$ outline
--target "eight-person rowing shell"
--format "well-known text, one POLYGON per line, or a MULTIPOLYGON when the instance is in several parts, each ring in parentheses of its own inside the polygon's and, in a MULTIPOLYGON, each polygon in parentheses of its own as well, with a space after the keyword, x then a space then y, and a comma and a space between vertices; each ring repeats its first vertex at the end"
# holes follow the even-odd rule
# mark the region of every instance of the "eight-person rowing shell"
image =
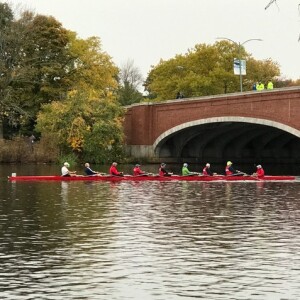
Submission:
MULTIPOLYGON (((225 169, 225 176, 239 176, 248 175, 245 173, 235 169, 232 165, 232 161, 227 161, 225 169)), ((62 176, 66 177, 71 176, 83 176, 81 175, 76 175, 76 171, 69 171, 70 163, 65 162, 62 168, 61 167, 61 172, 62 176)), ((153 173, 148 173, 140 169, 140 164, 136 164, 133 169, 133 176, 153 176, 153 173)), ((92 170, 89 163, 85 163, 85 174, 88 176, 102 176, 107 174, 102 173, 92 170)), ((201 175, 200 173, 195 172, 191 172, 188 168, 188 163, 184 163, 181 172, 183 176, 190 176, 201 175)), ((113 176, 124 176, 123 172, 119 172, 117 168, 117 163, 113 162, 109 170, 109 174, 113 176)), ((159 170, 159 176, 170 176, 175 175, 171 172, 166 169, 166 163, 161 163, 159 170)), ((213 173, 210 167, 210 163, 206 163, 206 164, 202 171, 203 176, 214 176, 218 173, 213 173)), ((265 172, 261 165, 257 165, 257 171, 251 175, 260 178, 264 177, 265 172)), ((126 176, 131 176, 130 174, 126 176)))

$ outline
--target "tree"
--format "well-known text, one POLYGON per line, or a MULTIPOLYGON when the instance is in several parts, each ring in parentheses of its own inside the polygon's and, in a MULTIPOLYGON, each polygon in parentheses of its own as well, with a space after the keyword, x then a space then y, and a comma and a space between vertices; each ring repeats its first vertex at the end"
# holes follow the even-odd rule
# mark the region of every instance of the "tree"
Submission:
POLYGON ((90 97, 88 93, 76 91, 70 91, 65 101, 55 101, 50 104, 44 104, 41 111, 38 115, 36 130, 40 131, 43 137, 49 135, 58 142, 62 152, 66 154, 71 151, 75 153, 83 159, 94 162, 103 163, 113 159, 117 159, 123 156, 122 150, 123 134, 122 124, 123 116, 123 111, 119 105, 114 99, 109 97, 100 99, 90 97))
POLYGON ((73 58, 68 65, 68 78, 71 83, 71 89, 77 89, 88 90, 92 95, 90 96, 100 97, 104 97, 110 94, 115 94, 118 88, 117 75, 119 70, 113 63, 110 56, 106 52, 102 51, 100 38, 96 37, 90 37, 85 40, 78 38, 76 33, 69 31, 69 41, 68 50, 73 58))
POLYGON ((212 95, 239 91, 239 77, 233 74, 233 64, 234 58, 240 57, 247 60, 247 75, 243 77, 247 90, 250 90, 252 85, 257 79, 265 81, 272 79, 280 74, 278 64, 270 59, 263 61, 258 61, 251 57, 242 46, 233 43, 226 40, 221 40, 212 45, 201 44, 196 46, 183 55, 176 55, 175 58, 165 61, 161 60, 157 66, 153 67, 149 73, 145 83, 145 87, 151 98, 157 101, 170 99, 174 99, 176 94, 180 92, 186 97, 190 97, 212 95))
POLYGON ((142 93, 138 90, 143 81, 143 78, 138 68, 134 66, 133 60, 129 60, 124 64, 123 64, 120 70, 119 75, 118 101, 123 105, 128 105, 140 102, 144 99, 142 93))
POLYGON ((117 81, 118 68, 113 63, 109 55, 101 50, 100 38, 91 37, 85 40, 77 38, 75 32, 69 32, 69 49, 71 56, 76 59, 71 60, 67 67, 68 71, 68 79, 72 85, 72 87, 65 98, 60 100, 54 101, 48 104, 44 104, 38 116, 36 129, 44 136, 50 134, 58 143, 63 153, 67 154, 72 151, 83 159, 95 162, 104 162, 111 158, 117 159, 122 156, 123 130, 122 126, 123 114, 123 110, 116 99, 117 81))
POLYGON ((9 7, 2 4, 0 6, 0 15, 2 15, 2 26, 0 30, 2 46, 0 56, 0 63, 2 74, 0 83, 1 87, 0 95, 1 113, 2 117, 11 125, 24 132, 32 130, 35 122, 36 115, 39 110, 42 103, 48 103, 58 98, 61 93, 69 88, 69 82, 65 80, 67 70, 66 65, 72 58, 67 51, 68 39, 67 31, 52 17, 37 15, 27 11, 22 12, 19 19, 15 21, 13 13, 9 7), (5 12, 9 14, 10 17, 5 17, 5 12))
POLYGON ((0 115, 1 123, 0 125, 2 138, 2 122, 5 117, 13 124, 14 122, 14 114, 23 112, 17 104, 15 95, 17 90, 13 86, 14 79, 18 76, 19 62, 22 58, 22 51, 20 35, 20 27, 14 21, 13 13, 10 7, 5 3, 0 3, 0 71, 0 115))

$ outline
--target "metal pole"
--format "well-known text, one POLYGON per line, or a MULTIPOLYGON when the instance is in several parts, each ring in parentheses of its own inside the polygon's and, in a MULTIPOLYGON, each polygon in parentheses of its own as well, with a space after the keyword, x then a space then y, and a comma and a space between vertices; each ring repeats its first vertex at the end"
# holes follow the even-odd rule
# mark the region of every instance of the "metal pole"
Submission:
POLYGON ((239 60, 239 69, 240 85, 240 91, 243 92, 242 76, 242 72, 241 59, 241 45, 242 44, 238 43, 238 54, 239 58, 238 56, 239 60))
POLYGON ((230 41, 236 45, 238 46, 238 51, 239 69, 240 85, 240 89, 241 93, 243 91, 242 80, 242 74, 241 57, 241 47, 245 44, 250 41, 262 41, 262 39, 249 39, 245 41, 242 43, 233 41, 232 39, 224 37, 219 37, 216 39, 221 39, 230 41))

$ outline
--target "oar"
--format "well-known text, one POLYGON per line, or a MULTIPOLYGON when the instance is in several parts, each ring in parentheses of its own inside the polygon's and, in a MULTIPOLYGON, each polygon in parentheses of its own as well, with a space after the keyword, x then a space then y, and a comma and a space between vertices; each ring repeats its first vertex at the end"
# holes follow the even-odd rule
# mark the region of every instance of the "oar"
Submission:
POLYGON ((244 172, 238 171, 237 169, 237 171, 245 176, 247 176, 251 177, 256 180, 261 180, 259 178, 253 175, 248 174, 244 172))

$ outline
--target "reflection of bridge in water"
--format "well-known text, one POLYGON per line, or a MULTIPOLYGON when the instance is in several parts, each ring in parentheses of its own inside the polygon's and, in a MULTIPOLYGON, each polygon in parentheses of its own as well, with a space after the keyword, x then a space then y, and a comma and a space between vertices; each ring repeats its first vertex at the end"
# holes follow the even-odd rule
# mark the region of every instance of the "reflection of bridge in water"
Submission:
POLYGON ((167 101, 159 103, 148 103, 133 105, 128 108, 126 113, 124 127, 128 152, 132 156, 140 159, 145 158, 155 161, 182 162, 181 161, 222 163, 229 159, 241 163, 251 163, 256 162, 265 163, 300 164, 300 86, 269 91, 240 93, 167 101))

